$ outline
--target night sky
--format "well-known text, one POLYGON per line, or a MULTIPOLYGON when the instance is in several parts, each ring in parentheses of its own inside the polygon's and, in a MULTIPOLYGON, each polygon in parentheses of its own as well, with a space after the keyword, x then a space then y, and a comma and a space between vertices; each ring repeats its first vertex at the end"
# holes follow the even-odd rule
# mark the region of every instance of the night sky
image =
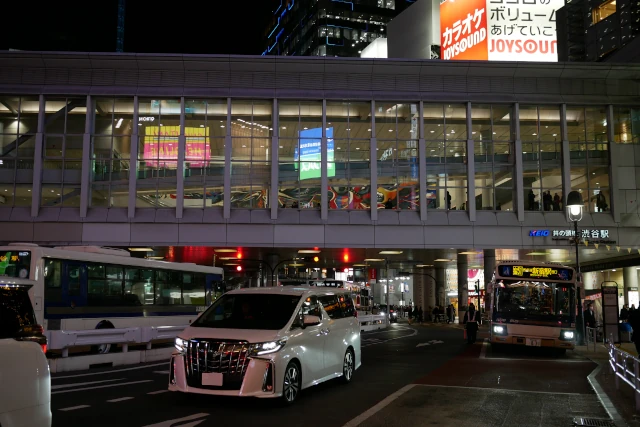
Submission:
MULTIPOLYGON (((263 45, 265 29, 269 25, 276 0, 225 0, 164 2, 156 0, 127 0, 124 52, 159 53, 234 54, 261 54, 264 49, 263 45)), ((3 7, 3 35, 0 39, 0 50, 8 49, 113 52, 116 48, 117 0, 62 0, 51 2, 22 0, 3 7)))

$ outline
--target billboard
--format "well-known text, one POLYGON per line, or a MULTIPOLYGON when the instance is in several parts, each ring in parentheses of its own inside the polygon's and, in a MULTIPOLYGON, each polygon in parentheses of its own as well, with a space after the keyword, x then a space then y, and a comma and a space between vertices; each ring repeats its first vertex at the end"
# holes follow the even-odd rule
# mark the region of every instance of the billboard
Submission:
POLYGON ((557 62, 556 11, 564 5, 564 0, 444 0, 440 7, 441 58, 449 60, 468 60, 557 62))
MULTIPOLYGON (((143 153, 145 161, 148 166, 161 167, 177 168, 178 150, 178 140, 180 133, 180 126, 147 126, 145 129, 144 146, 143 153)), ((206 167, 211 157, 209 138, 209 127, 205 128, 185 127, 186 144, 185 161, 189 162, 191 167, 206 167)))
MULTIPOLYGON (((321 152, 322 128, 313 128, 304 130, 299 132, 299 143, 294 153, 294 161, 299 162, 299 168, 300 180, 321 178, 321 152)), ((335 177, 333 127, 326 128, 327 146, 327 177, 335 177)))

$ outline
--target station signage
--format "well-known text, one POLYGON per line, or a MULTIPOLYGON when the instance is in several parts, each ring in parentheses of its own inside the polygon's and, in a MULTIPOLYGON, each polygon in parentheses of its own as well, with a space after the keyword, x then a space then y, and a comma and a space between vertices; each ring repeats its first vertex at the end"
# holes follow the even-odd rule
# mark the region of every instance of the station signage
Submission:
MULTIPOLYGON (((555 241, 560 241, 564 240, 568 241, 576 237, 575 234, 575 230, 568 228, 564 229, 535 229, 529 231, 529 237, 550 237, 555 241)), ((610 239, 610 229, 583 229, 579 231, 579 238, 595 243, 614 244, 617 242, 610 239)))
POLYGON ((556 11, 565 5, 565 0, 448 0, 440 2, 441 59, 450 60, 529 61, 542 62, 557 62, 556 11))
POLYGON ((498 268, 499 276, 503 278, 511 278, 524 279, 528 278, 533 279, 561 280, 566 281, 572 280, 573 276, 573 270, 566 268, 555 268, 544 266, 503 265, 502 265, 498 268))

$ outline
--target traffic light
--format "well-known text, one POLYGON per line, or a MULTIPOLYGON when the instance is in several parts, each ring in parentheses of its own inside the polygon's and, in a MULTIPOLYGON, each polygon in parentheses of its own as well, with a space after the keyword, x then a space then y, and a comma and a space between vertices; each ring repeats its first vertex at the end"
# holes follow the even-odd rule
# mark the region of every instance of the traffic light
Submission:
POLYGON ((349 260, 349 254, 347 253, 346 252, 343 256, 343 258, 344 262, 348 262, 349 260))
POLYGON ((313 261, 317 263, 318 261, 319 263, 319 258, 318 256, 314 256, 313 259, 313 261))
POLYGON ((242 254, 239 250, 239 252, 237 252, 236 258, 238 259, 242 259, 242 254))

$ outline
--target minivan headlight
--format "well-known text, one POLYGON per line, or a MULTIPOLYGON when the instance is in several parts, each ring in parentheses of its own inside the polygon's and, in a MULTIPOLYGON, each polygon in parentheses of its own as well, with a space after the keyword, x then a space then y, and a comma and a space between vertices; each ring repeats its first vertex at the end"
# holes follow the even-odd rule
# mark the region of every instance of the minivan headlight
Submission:
POLYGON ((180 338, 178 337, 175 338, 174 346, 178 352, 183 353, 185 354, 188 341, 180 338))
POLYGON ((282 349, 286 345, 287 339, 286 338, 275 341, 266 342, 253 344, 251 346, 250 354, 253 356, 258 356, 270 354, 275 353, 282 349))

